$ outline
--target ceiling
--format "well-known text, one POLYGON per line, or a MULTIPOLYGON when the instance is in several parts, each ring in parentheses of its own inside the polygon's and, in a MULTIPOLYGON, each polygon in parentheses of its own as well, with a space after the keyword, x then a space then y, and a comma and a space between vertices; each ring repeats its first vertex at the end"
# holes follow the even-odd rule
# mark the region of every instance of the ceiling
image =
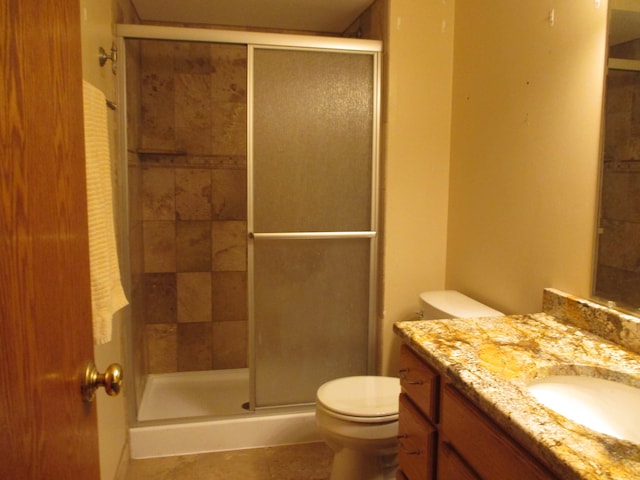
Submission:
POLYGON ((309 31, 319 33, 343 33, 360 14, 370 6, 373 0, 131 0, 143 22, 163 22, 201 24, 208 24, 220 26, 236 26, 285 30, 309 31))

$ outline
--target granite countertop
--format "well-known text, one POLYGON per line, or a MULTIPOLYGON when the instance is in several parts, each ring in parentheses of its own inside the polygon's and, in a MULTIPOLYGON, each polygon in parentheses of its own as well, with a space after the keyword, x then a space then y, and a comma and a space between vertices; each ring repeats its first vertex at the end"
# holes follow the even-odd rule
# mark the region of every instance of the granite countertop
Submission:
POLYGON ((558 477, 563 479, 640 479, 640 445, 595 432, 572 421, 543 406, 527 390, 528 382, 547 375, 580 374, 622 381, 640 388, 640 354, 634 352, 583 329, 566 323, 547 313, 468 319, 428 320, 399 322, 394 325, 394 330, 416 353, 449 378, 453 384, 524 447, 543 460, 558 477))

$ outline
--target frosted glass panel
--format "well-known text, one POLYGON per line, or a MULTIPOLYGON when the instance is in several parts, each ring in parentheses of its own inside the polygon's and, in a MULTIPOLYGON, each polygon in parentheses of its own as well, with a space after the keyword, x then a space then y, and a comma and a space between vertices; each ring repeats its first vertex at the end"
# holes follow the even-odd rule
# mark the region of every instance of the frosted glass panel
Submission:
POLYGON ((373 232, 375 153, 375 58, 369 53, 286 50, 257 47, 252 50, 252 126, 250 163, 252 175, 250 229, 256 235, 251 241, 250 263, 252 294, 253 404, 256 408, 314 402, 317 388, 329 379, 370 373, 371 328, 373 323, 371 278, 376 274, 371 270, 375 238, 340 238, 343 232, 373 232))
POLYGON ((254 152, 254 232, 341 231, 370 230, 371 219, 373 132, 374 69, 373 56, 364 54, 257 49, 254 58, 253 148, 254 152))
POLYGON ((370 242, 366 239, 341 239, 337 240, 264 240, 255 242, 255 303, 256 407, 315 402, 316 389, 327 380, 343 376, 367 374, 369 299, 369 274, 370 242))

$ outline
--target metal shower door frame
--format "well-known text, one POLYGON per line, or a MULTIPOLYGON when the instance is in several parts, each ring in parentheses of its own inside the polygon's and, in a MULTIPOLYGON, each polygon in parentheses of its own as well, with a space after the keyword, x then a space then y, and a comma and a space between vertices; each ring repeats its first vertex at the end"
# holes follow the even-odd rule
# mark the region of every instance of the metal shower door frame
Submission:
POLYGON ((377 369, 376 361, 377 331, 377 288, 379 208, 380 114, 381 82, 381 42, 367 41, 363 44, 361 40, 341 39, 341 44, 327 47, 324 37, 300 37, 301 43, 294 42, 279 45, 267 44, 248 44, 247 116, 247 196, 247 226, 249 238, 247 255, 248 265, 249 368, 250 374, 250 409, 256 410, 256 337, 256 320, 254 298, 254 253, 256 240, 300 240, 345 239, 368 239, 370 243, 369 274, 369 301, 367 374, 374 374, 377 369), (373 98, 371 178, 371 197, 370 230, 365 231, 313 232, 256 232, 254 226, 254 214, 255 208, 253 191, 255 168, 254 141, 254 71, 255 51, 259 49, 363 54, 372 56, 373 66, 373 98))

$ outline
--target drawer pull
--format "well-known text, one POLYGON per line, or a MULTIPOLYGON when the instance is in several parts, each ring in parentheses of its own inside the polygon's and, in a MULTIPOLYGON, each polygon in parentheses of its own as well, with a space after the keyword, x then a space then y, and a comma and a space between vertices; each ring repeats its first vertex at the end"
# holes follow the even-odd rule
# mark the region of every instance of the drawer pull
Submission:
POLYGON ((412 385, 421 385, 425 382, 422 380, 412 380, 408 378, 406 374, 408 373, 409 369, 401 369, 399 373, 400 373, 400 376, 401 380, 407 384, 412 385))
POLYGON ((419 450, 412 450, 406 447, 401 440, 408 437, 408 435, 398 435, 398 440, 399 448, 407 455, 421 455, 422 452, 419 450))

